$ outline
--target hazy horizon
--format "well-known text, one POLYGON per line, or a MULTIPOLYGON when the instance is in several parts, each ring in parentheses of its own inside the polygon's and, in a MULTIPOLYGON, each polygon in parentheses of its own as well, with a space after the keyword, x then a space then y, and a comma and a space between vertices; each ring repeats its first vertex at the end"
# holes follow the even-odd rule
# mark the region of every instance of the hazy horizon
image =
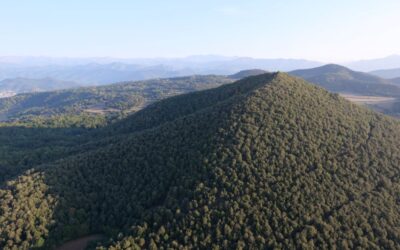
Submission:
POLYGON ((331 60, 333 61, 310 59, 311 58, 295 57, 266 57, 244 56, 233 55, 211 54, 190 54, 182 56, 170 57, 166 56, 150 57, 123 57, 103 55, 89 56, 63 56, 31 55, 0 55, 0 59, 49 59, 82 60, 115 60, 115 62, 121 61, 136 60, 179 60, 207 58, 219 60, 242 59, 246 59, 246 58, 258 60, 302 60, 327 64, 343 64, 357 62, 362 61, 377 60, 395 58, 400 58, 400 53, 398 54, 391 54, 384 56, 380 57, 360 58, 354 58, 350 60, 331 60))
POLYGON ((162 1, 134 2, 125 0, 116 2, 102 1, 60 1, 40 0, 35 2, 24 1, 23 3, 14 1, 3 3, 0 18, 0 29, 2 36, 1 56, 20 56, 86 58, 101 57, 122 58, 180 58, 192 55, 217 55, 258 58, 285 58, 337 63, 384 57, 400 53, 400 38, 396 24, 400 22, 400 17, 397 12, 400 7, 400 1, 390 0, 384 2, 355 0, 350 2, 342 0, 328 3, 306 0, 290 3, 271 1, 255 1, 247 2, 222 0, 217 2, 208 0, 200 2, 162 1))

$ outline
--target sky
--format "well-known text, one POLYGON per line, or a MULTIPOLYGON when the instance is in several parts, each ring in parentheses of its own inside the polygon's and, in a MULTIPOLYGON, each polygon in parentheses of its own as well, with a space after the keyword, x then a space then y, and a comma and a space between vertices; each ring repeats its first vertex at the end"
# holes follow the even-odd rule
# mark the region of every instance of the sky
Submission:
POLYGON ((0 0, 0 56, 94 57, 146 58, 159 57, 182 57, 192 55, 208 55, 245 56, 260 58, 303 58, 313 60, 337 62, 382 57, 400 53, 400 0, 342 0, 328 1, 306 0, 283 0, 279 1, 265 0, 240 1, 234 0, 135 0, 34 0, 0 0))

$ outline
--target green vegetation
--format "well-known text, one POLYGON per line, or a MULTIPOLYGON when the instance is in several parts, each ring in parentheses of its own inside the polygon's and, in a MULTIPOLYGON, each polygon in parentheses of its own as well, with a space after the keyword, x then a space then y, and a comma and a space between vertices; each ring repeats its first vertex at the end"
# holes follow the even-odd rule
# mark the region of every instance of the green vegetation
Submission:
MULTIPOLYGON (((400 247, 400 212, 398 208, 400 191, 400 123, 353 104, 334 94, 283 73, 275 73, 251 77, 217 88, 169 98, 153 104, 131 116, 99 129, 56 129, 52 137, 63 133, 84 131, 80 136, 72 135, 59 152, 37 161, 36 166, 14 178, 8 178, 0 192, 0 248, 7 249, 51 248, 67 240, 93 233, 107 234, 112 239, 103 243, 97 249, 168 249, 186 248, 219 249, 309 248, 370 249, 380 248, 395 249, 400 247)), ((50 134, 46 131, 31 142, 36 144, 57 145, 59 140, 47 141, 50 134)), ((1 129, 23 129, 6 127, 1 129)))
POLYGON ((0 165, 0 183, 5 180, 37 164, 54 160, 79 151, 82 144, 95 140, 97 133, 93 136, 90 132, 95 128, 103 127, 121 119, 150 103, 163 98, 200 89, 210 88, 231 82, 232 80, 222 76, 193 76, 167 79, 157 79, 139 82, 128 82, 106 86, 37 93, 22 94, 14 97, 0 100, 0 116, 6 117, 7 122, 0 123, 0 165))
MULTIPOLYGON (((123 83, 97 87, 91 87, 49 92, 33 93, 22 94, 12 97, 0 99, 0 121, 23 122, 27 124, 35 123, 34 119, 39 119, 43 120, 50 119, 49 123, 54 123, 54 117, 75 115, 73 116, 78 116, 90 114, 108 118, 115 118, 115 116, 124 117, 128 113, 134 112, 140 109, 144 106, 155 101, 171 96, 219 86, 233 81, 231 79, 223 76, 210 76, 195 76, 164 79, 156 79, 144 81, 123 83)), ((83 127, 87 124, 81 124, 83 127)))

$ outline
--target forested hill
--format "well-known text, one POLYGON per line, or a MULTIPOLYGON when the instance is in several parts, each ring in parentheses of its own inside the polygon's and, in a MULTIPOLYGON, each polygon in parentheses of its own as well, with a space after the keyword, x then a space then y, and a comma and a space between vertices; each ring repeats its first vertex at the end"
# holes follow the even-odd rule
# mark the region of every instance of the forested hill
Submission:
POLYGON ((95 126, 105 120, 104 117, 119 115, 136 111, 148 104, 164 98, 193 91, 216 87, 234 81, 226 76, 205 75, 207 76, 194 76, 160 79, 155 79, 143 81, 127 82, 97 87, 90 87, 56 91, 37 93, 30 93, 22 94, 12 97, 0 99, 0 121, 28 121, 34 123, 39 123, 48 122, 48 118, 52 117, 53 126, 64 126, 81 121, 92 120, 93 122, 84 124, 90 126, 95 126))
POLYGON ((376 76, 361 72, 353 71, 343 66, 331 64, 311 69, 290 71, 289 74, 300 77, 306 80, 325 88, 330 91, 336 92, 349 93, 360 95, 387 96, 400 97, 400 87, 390 80, 381 78, 376 76))
POLYGON ((175 97, 156 103, 108 128, 100 129, 96 148, 84 149, 74 155, 36 167, 7 182, 0 191, 0 247, 4 249, 27 249, 37 247, 50 248, 66 240, 93 233, 102 233, 113 240, 105 240, 97 249, 176 248, 216 249, 315 248, 363 249, 376 248, 396 249, 400 247, 400 214, 398 198, 400 194, 400 123, 353 104, 320 88, 283 73, 275 73, 251 77, 218 88, 175 97))

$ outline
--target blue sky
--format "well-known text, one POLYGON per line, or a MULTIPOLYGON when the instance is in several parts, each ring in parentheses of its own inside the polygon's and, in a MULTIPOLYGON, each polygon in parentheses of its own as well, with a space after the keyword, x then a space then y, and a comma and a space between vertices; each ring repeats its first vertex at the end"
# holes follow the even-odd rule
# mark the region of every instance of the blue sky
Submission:
POLYGON ((260 58, 303 58, 328 61, 338 61, 381 57, 393 54, 400 54, 400 0, 337 0, 333 1, 299 0, 266 1, 206 0, 199 1, 155 0, 106 0, 0 0, 0 56, 57 56, 80 57, 180 57, 189 55, 212 54, 235 56, 248 56, 260 58))

